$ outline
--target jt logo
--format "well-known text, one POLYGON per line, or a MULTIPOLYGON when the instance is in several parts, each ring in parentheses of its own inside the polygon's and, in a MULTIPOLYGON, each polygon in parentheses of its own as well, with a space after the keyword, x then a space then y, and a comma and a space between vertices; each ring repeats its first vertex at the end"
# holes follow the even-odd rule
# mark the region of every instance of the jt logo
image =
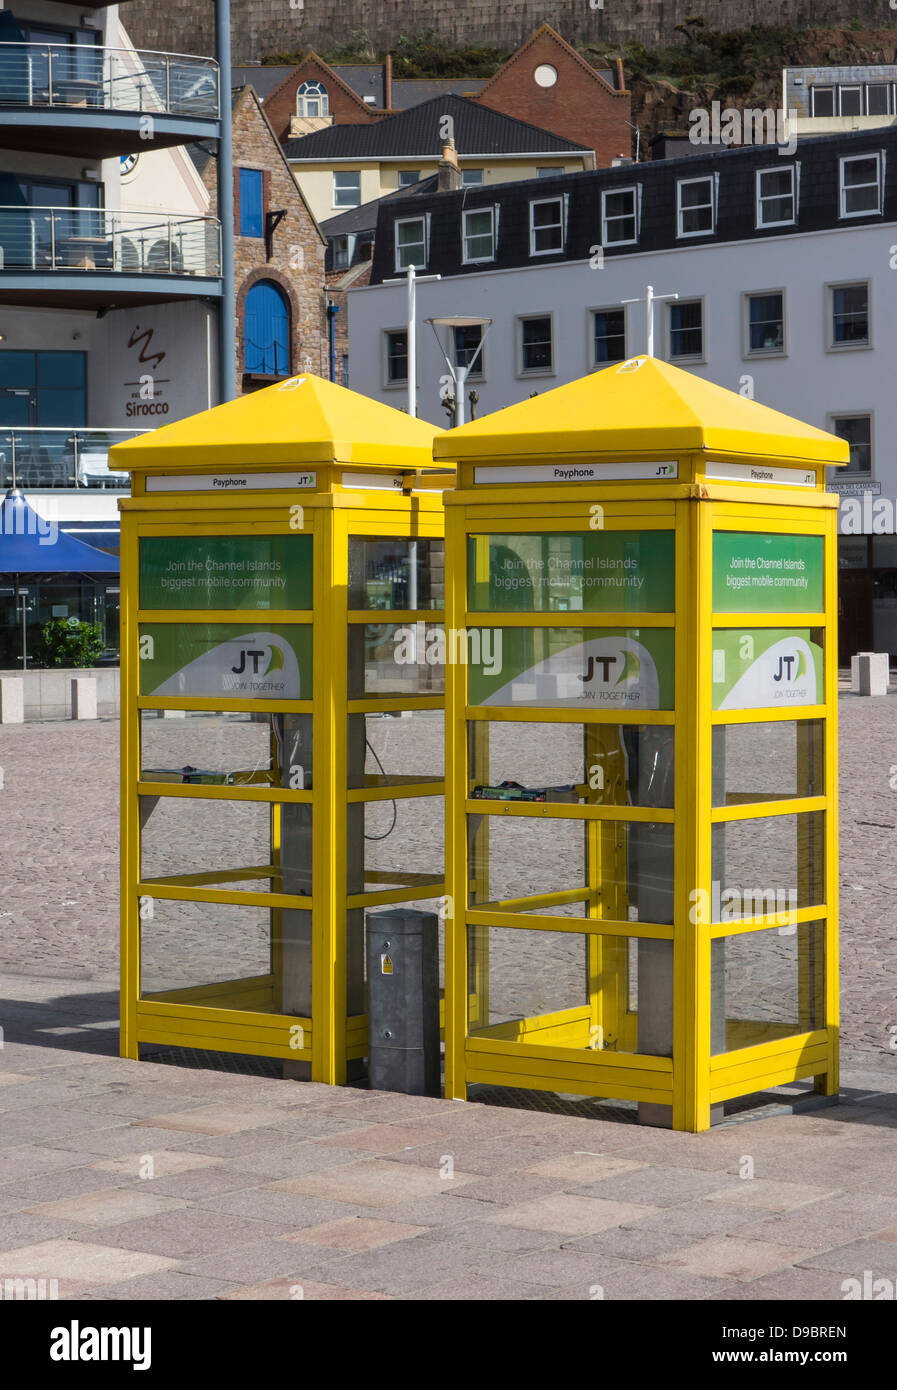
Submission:
POLYGON ((263 651, 241 649, 241 665, 231 667, 234 674, 243 674, 246 670, 246 661, 247 657, 252 658, 252 675, 258 674, 258 666, 259 660, 265 656, 263 651))
POLYGON ((778 664, 778 669, 776 673, 773 677, 774 681, 779 682, 784 679, 789 683, 792 678, 791 665, 796 662, 797 656, 780 656, 778 664))
POLYGON ((617 657, 613 656, 607 657, 597 657, 590 655, 588 659, 588 664, 586 673, 580 676, 580 680, 584 683, 589 683, 594 679, 596 663, 603 667, 602 678, 605 683, 609 682, 610 676, 610 668, 617 662, 617 657))

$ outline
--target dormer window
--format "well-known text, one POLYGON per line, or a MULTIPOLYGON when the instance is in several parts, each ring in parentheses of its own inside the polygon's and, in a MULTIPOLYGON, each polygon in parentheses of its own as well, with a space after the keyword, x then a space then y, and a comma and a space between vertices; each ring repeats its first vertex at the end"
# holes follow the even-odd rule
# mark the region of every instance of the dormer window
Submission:
POLYGON ((306 81, 300 85, 297 91, 297 115, 301 117, 314 118, 329 116, 329 99, 327 90, 321 81, 306 81))

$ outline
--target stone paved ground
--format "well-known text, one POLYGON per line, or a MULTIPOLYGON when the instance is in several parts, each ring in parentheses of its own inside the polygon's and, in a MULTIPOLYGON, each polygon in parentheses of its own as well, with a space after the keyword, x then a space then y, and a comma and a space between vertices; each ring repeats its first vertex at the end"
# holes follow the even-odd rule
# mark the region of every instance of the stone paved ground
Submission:
POLYGON ((624 1122, 285 1082, 260 1076, 124 1061, 116 1057, 117 724, 0 727, 3 844, 0 893, 0 1279, 56 1279, 61 1298, 558 1299, 672 1299, 842 1299, 845 1279, 894 1278, 897 1271, 897 1170, 893 1158, 897 1087, 890 1029, 897 1026, 896 871, 892 863, 897 808, 894 698, 863 700, 842 697, 842 987, 845 1061, 843 1101, 836 1107, 795 1115, 767 1112, 696 1137, 638 1128, 624 1122))

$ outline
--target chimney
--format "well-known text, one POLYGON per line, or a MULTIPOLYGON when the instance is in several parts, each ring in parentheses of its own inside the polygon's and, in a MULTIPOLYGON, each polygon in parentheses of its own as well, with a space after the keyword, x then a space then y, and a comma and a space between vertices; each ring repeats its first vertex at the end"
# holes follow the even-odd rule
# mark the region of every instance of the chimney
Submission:
POLYGON ((625 91, 625 81, 622 58, 617 57, 616 62, 617 84, 617 89, 621 91, 625 91))
POLYGON ((387 52, 384 65, 384 105, 387 110, 392 110, 392 54, 387 52))
POLYGON ((462 185, 462 177, 458 162, 454 139, 450 137, 443 143, 442 154, 438 167, 438 191, 447 191, 459 189, 462 185))

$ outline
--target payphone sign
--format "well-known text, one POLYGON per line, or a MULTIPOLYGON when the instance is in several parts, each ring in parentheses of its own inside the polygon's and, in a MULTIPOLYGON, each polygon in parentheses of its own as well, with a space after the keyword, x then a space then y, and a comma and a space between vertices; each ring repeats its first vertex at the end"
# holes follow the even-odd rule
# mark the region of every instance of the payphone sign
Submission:
POLYGON ((669 530, 597 530, 584 532, 474 535, 468 538, 469 607, 474 611, 671 612, 674 605, 674 533, 669 530))
POLYGON ((190 623, 141 624, 139 634, 139 660, 140 694, 161 697, 221 697, 237 699, 312 699, 312 625, 275 625, 266 630, 247 630, 246 625, 190 623))
POLYGON ((757 629, 716 629, 713 634, 712 667, 712 709, 717 710, 813 706, 824 702, 823 647, 811 639, 818 634, 815 630, 757 629))
POLYGON ((309 610, 312 606, 312 537, 303 535, 263 535, 253 536, 142 537, 140 541, 140 605, 143 609, 242 610, 309 610))
POLYGON ((750 613, 820 613, 824 606, 824 539, 816 536, 716 531, 713 538, 713 605, 716 612, 750 613))

